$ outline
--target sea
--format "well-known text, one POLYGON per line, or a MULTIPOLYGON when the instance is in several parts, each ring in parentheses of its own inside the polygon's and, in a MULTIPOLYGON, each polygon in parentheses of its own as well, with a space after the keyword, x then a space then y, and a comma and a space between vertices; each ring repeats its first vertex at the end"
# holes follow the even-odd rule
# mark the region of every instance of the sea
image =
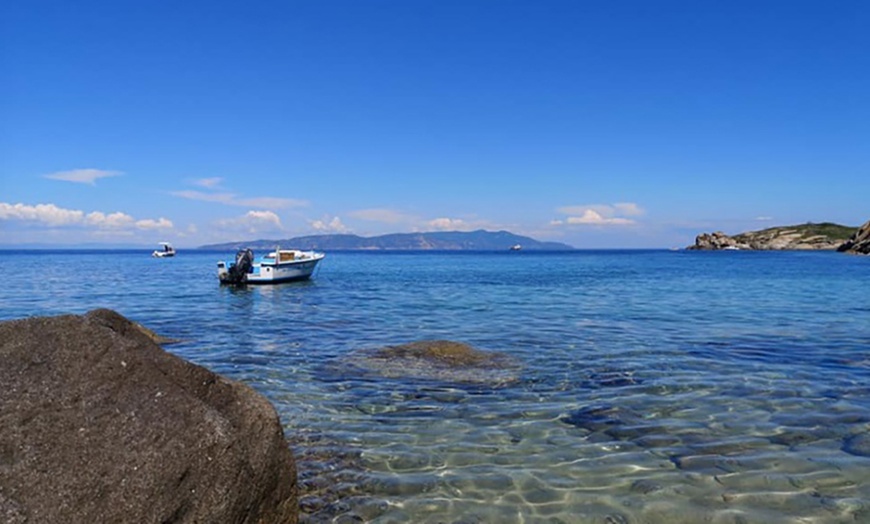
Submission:
POLYGON ((171 259, 152 258, 149 251, 4 251, 0 257, 0 320, 110 308, 176 342, 165 350, 254 388, 274 404, 297 459, 301 522, 446 523, 870 523, 870 258, 827 252, 782 252, 630 250, 551 252, 329 252, 310 282, 233 289, 218 284, 215 264, 235 254, 182 249, 171 259), (509 359, 510 366, 453 369, 372 358, 382 348, 426 340, 449 340, 509 359))

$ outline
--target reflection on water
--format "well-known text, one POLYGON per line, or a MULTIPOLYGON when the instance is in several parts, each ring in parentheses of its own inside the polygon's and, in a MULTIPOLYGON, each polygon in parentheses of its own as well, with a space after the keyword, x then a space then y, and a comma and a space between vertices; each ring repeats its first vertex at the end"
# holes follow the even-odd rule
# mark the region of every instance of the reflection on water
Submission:
MULTIPOLYGON (((167 349, 223 374, 249 383, 275 403, 298 458, 303 520, 310 522, 603 522, 619 523, 730 522, 870 522, 870 300, 865 292, 870 259, 825 253, 736 253, 586 252, 567 254, 329 254, 315 281, 237 289, 217 285, 213 254, 181 253, 174 260, 156 260, 140 253, 38 256, 46 278, 41 285, 18 279, 2 290, 1 318, 83 311, 108 306, 164 335, 183 340, 167 349), (520 364, 509 382, 457 380, 462 374, 428 376, 418 367, 406 376, 359 372, 357 356, 372 349, 424 339, 449 339, 509 355, 520 364)), ((0 259, 0 271, 34 263, 34 255, 17 254, 0 259)))

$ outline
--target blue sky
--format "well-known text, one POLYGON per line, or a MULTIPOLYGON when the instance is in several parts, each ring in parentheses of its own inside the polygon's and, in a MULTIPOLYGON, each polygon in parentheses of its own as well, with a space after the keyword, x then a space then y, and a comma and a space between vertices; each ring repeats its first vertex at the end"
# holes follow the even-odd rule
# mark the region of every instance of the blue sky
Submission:
POLYGON ((27 243, 153 244, 164 239, 183 247, 217 242, 335 232, 369 235, 413 231, 501 229, 585 248, 686 246, 702 231, 738 232, 811 221, 859 225, 870 218, 866 197, 870 162, 870 3, 863 1, 623 1, 401 0, 210 2, 42 1, 4 3, 0 33, 0 245, 27 243))

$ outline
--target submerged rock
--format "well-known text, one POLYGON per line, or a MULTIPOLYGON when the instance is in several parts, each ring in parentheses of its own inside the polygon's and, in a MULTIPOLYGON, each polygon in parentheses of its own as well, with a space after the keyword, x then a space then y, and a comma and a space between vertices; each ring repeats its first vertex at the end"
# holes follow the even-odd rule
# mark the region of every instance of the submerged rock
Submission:
POLYGON ((375 353, 375 358, 394 359, 412 358, 426 360, 450 367, 484 366, 497 363, 498 359, 497 355, 477 350, 466 344, 445 340, 426 340, 382 348, 375 353))
POLYGON ((15 522, 63 523, 70 522, 178 522, 295 523, 298 517, 295 463, 274 408, 250 387, 224 378, 163 351, 141 327, 111 310, 96 310, 82 316, 39 317, 0 323, 0 513, 15 522))
POLYGON ((352 354, 344 360, 343 364, 388 378, 410 378, 462 383, 497 386, 515 382, 519 379, 519 363, 514 359, 504 354, 478 350, 466 344, 445 340, 425 340, 401 345, 389 346, 375 350, 365 350, 352 354))
POLYGON ((592 432, 598 432, 611 429, 618 426, 639 424, 643 419, 640 414, 630 409, 614 405, 594 405, 578 409, 560 418, 561 422, 592 432))
POLYGON ((848 453, 858 456, 870 457, 870 433, 862 433, 849 437, 844 441, 843 450, 848 453))

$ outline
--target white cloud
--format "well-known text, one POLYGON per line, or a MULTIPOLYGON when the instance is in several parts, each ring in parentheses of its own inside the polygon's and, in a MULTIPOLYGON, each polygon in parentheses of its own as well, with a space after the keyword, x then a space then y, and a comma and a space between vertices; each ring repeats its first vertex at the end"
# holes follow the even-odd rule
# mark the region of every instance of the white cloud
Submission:
POLYGON ((278 209, 298 207, 303 207, 308 205, 307 201, 295 199, 272 197, 238 198, 237 194, 225 192, 206 192, 194 190, 171 191, 171 195, 185 199, 218 203, 226 205, 245 207, 251 207, 263 209, 278 209))
POLYGON ((754 219, 757 221, 762 221, 766 222, 774 220, 773 219, 773 217, 767 216, 759 216, 754 219))
POLYGON ((373 208, 354 211, 349 213, 351 217, 362 220, 392 224, 396 224, 404 222, 413 222, 414 219, 404 214, 390 209, 382 208, 373 208))
POLYGON ((586 210, 580 217, 573 216, 566 218, 566 224, 606 225, 626 225, 634 223, 634 221, 630 219, 617 217, 605 217, 593 210, 586 210))
POLYGON ((65 171, 44 175, 44 178, 94 185, 97 179, 118 176, 123 172, 94 169, 77 169, 75 170, 65 171))
POLYGON ((437 218, 427 222, 427 225, 432 229, 444 231, 459 231, 473 229, 473 227, 468 223, 461 219, 443 218, 437 218))
POLYGON ((598 204, 592 205, 568 206, 556 209, 560 213, 568 216, 564 219, 557 219, 550 222, 554 226, 573 225, 616 226, 633 225, 636 221, 628 217, 640 216, 645 212, 635 203, 618 203, 611 205, 598 204))
POLYGON ((182 191, 176 191, 169 193, 173 196, 192 200, 221 203, 231 205, 234 195, 230 193, 210 193, 193 190, 184 190, 182 191))
POLYGON ((131 216, 124 213, 118 212, 107 214, 97 211, 88 214, 85 218, 85 224, 91 226, 101 229, 125 229, 135 225, 135 220, 131 216))
POLYGON ((32 206, 19 203, 14 205, 0 202, 0 220, 13 220, 32 223, 39 226, 54 227, 80 227, 88 228, 98 231, 108 231, 121 232, 136 229, 146 230, 159 229, 172 229, 173 225, 171 221, 165 218, 136 220, 131 216, 122 212, 105 213, 100 211, 94 211, 86 214, 82 211, 61 208, 53 204, 39 204, 32 206))
POLYGON ((267 197, 251 198, 232 200, 231 204, 246 207, 252 207, 266 209, 277 209, 303 207, 308 205, 308 201, 287 198, 267 197))
POLYGON ((169 220, 162 217, 156 220, 152 219, 147 219, 139 220, 135 222, 135 226, 140 229, 147 230, 167 229, 171 229, 174 227, 173 223, 169 220))
POLYGON ((14 205, 0 202, 0 220, 16 220, 40 223, 50 226, 60 226, 77 224, 82 222, 84 215, 82 211, 59 208, 53 204, 39 204, 32 206, 19 203, 14 205))
POLYGON ((211 178, 205 178, 194 180, 193 179, 192 184, 200 187, 209 188, 214 188, 219 186, 223 179, 219 177, 213 177, 211 178))
POLYGON ((188 224, 186 228, 177 230, 176 235, 181 238, 187 238, 196 236, 199 232, 198 227, 194 224, 188 224))
POLYGON ((644 214, 644 210, 640 208, 637 204, 633 203, 617 203, 612 206, 616 211, 616 213, 626 216, 640 216, 644 214))
POLYGON ((271 211, 250 210, 244 215, 235 218, 219 220, 216 224, 223 229, 243 231, 253 234, 274 231, 281 231, 283 227, 277 214, 271 211))
POLYGON ((325 232, 346 233, 350 230, 342 223, 339 217, 335 216, 330 220, 326 219, 322 220, 315 220, 310 222, 311 227, 317 231, 325 232))
POLYGON ((253 210, 248 212, 245 216, 250 220, 255 221, 267 223, 271 223, 278 227, 281 227, 281 223, 280 219, 276 213, 269 211, 255 211, 253 210))
POLYGON ((500 229, 504 227, 475 216, 467 216, 463 218, 439 217, 430 219, 409 214, 387 208, 371 208, 353 211, 348 214, 351 218, 383 224, 393 232, 400 230, 420 232, 437 231, 470 231, 480 229, 500 229))

